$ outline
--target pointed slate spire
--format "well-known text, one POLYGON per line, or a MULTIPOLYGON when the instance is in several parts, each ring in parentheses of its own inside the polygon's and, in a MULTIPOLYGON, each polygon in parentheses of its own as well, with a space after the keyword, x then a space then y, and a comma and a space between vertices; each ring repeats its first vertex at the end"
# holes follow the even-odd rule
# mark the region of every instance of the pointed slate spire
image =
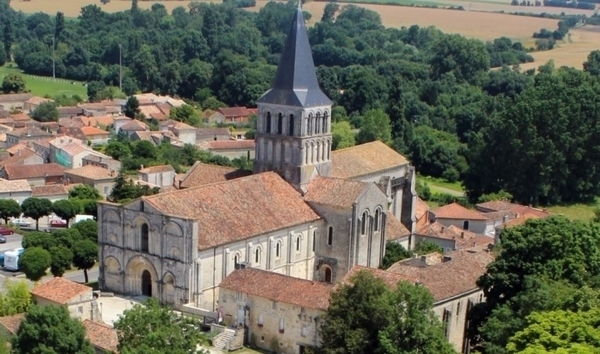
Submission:
POLYGON ((256 101, 259 103, 265 103, 294 106, 309 107, 331 105, 331 101, 321 90, 318 83, 310 46, 308 39, 307 31, 301 5, 301 0, 300 0, 282 53, 272 88, 256 101))

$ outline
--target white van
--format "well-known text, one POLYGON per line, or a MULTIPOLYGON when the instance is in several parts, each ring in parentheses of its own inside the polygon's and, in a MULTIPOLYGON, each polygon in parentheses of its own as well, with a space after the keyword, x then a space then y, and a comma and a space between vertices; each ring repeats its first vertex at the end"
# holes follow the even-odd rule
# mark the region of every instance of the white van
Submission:
POLYGON ((74 223, 77 223, 81 221, 88 220, 92 220, 95 218, 91 215, 86 215, 80 214, 75 216, 75 220, 74 223))

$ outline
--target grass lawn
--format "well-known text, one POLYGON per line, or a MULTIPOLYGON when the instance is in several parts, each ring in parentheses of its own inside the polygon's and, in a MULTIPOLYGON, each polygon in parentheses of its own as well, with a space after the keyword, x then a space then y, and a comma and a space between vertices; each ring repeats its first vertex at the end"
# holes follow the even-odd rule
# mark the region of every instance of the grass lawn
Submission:
POLYGON ((424 176, 420 176, 416 177, 421 180, 426 182, 430 189, 432 193, 440 193, 449 194, 455 196, 463 196, 464 192, 460 182, 448 182, 444 180, 436 178, 424 176))
POLYGON ((87 96, 87 88, 80 82, 71 83, 71 81, 63 79, 58 79, 53 80, 49 77, 43 77, 24 74, 18 68, 14 67, 2 66, 0 69, 0 82, 7 75, 10 73, 18 73, 22 75, 26 83, 26 87, 30 90, 33 95, 38 96, 48 95, 53 96, 63 94, 70 96, 77 94, 85 100, 87 96))
POLYGON ((556 206, 548 207, 547 209, 551 214, 558 215, 563 215, 568 218, 572 220, 576 220, 589 221, 594 215, 594 209, 600 205, 594 204, 571 204, 573 205, 556 206))

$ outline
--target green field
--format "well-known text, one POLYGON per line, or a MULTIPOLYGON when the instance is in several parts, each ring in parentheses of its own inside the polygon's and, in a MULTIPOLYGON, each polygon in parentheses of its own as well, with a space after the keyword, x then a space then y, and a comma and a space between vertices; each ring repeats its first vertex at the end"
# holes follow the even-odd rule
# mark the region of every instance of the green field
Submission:
POLYGON ((418 176, 419 179, 427 183, 432 193, 438 193, 449 194, 455 196, 463 196, 464 192, 460 183, 461 182, 448 182, 441 179, 424 176, 418 176))
POLYGON ((572 220, 590 221, 594 215, 594 209, 600 206, 596 204, 571 204, 573 205, 557 206, 553 206, 547 208, 550 213, 554 215, 563 215, 568 218, 572 220))
POLYGON ((87 88, 80 82, 71 83, 71 81, 63 79, 53 79, 49 77, 43 77, 24 74, 17 68, 2 66, 0 69, 0 80, 10 73, 18 73, 22 75, 26 83, 27 90, 28 88, 34 96, 43 96, 48 95, 53 96, 63 94, 69 96, 78 95, 84 99, 87 97, 87 88))

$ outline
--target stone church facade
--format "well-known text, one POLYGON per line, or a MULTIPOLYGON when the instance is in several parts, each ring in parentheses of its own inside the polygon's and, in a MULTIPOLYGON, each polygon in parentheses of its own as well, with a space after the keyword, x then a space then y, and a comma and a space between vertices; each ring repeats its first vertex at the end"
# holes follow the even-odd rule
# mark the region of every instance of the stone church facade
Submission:
POLYGON ((331 102, 319 88, 301 9, 296 14, 288 36, 272 88, 257 101, 259 118, 256 139, 256 157, 253 175, 141 198, 123 205, 101 202, 98 207, 100 259, 99 285, 101 289, 131 295, 153 296, 177 309, 198 313, 214 312, 218 305, 220 283, 237 268, 254 268, 278 273, 296 278, 331 283, 339 281, 356 265, 377 268, 384 256, 386 237, 386 217, 396 217, 411 231, 414 223, 414 170, 404 158, 383 144, 372 143, 337 152, 331 152, 331 102))

